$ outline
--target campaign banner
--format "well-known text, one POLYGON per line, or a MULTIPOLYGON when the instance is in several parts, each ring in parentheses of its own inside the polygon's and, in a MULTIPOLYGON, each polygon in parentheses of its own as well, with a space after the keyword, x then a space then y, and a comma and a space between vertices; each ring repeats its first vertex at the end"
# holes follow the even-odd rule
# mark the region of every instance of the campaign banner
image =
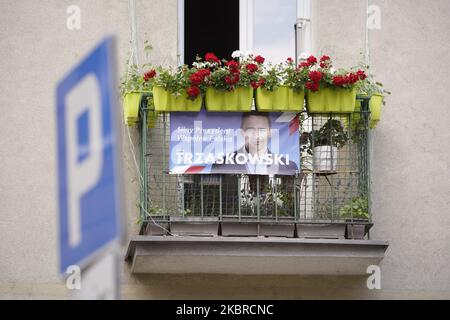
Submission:
POLYGON ((251 112, 247 113, 207 112, 203 110, 199 113, 179 112, 170 114, 170 154, 169 173, 174 174, 240 174, 273 175, 297 175, 300 171, 299 136, 299 119, 296 113, 265 113, 251 112))

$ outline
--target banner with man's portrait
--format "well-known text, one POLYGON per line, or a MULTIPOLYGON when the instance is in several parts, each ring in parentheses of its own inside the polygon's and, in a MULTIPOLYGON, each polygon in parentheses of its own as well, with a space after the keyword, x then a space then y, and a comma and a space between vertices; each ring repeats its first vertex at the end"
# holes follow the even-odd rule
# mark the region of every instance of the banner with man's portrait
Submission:
POLYGON ((169 168, 171 174, 236 174, 279 175, 297 175, 300 171, 299 136, 299 117, 294 113, 263 113, 253 112, 245 113, 207 112, 203 110, 198 113, 172 113, 170 119, 170 159, 169 168))

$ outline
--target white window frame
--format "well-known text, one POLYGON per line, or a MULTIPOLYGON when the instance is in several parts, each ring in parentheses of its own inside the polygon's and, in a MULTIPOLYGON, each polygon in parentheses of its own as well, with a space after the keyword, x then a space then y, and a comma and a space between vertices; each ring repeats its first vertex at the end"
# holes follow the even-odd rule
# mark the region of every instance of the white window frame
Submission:
POLYGON ((184 27, 184 15, 185 1, 183 0, 178 0, 177 3, 177 17, 178 15, 177 23, 178 21, 177 28, 178 29, 177 36, 177 58, 178 65, 183 65, 184 63, 184 36, 185 32, 184 27))
POLYGON ((240 0, 239 7, 239 50, 242 52, 253 51, 253 25, 254 9, 253 11, 254 4, 254 0, 240 0))

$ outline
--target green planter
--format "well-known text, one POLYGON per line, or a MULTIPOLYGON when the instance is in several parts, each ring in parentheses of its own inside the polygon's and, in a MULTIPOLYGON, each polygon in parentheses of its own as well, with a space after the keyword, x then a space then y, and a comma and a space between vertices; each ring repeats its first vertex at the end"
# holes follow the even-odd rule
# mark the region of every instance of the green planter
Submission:
POLYGON ((356 89, 344 89, 326 88, 322 88, 317 92, 307 91, 307 107, 309 113, 317 113, 321 114, 326 113, 350 113, 354 112, 355 107, 356 95, 356 89))
POLYGON ((212 88, 208 88, 206 92, 205 102, 207 111, 217 111, 234 112, 238 111, 241 112, 248 112, 252 110, 253 94, 253 89, 250 87, 238 87, 231 91, 219 91, 212 88))
POLYGON ((258 111, 268 112, 271 111, 288 111, 299 112, 303 109, 304 101, 304 92, 302 91, 297 93, 291 88, 287 86, 281 86, 273 91, 268 91, 262 88, 258 88, 256 91, 256 107, 258 111))
MULTIPOLYGON (((384 96, 378 94, 373 94, 370 99, 369 104, 370 113, 369 126, 371 129, 375 128, 379 121, 381 116, 381 110, 383 103, 384 96)), ((358 124, 360 124, 361 116, 360 112, 361 108, 361 101, 356 99, 354 112, 351 116, 351 127, 355 129, 358 124)))
POLYGON ((376 127, 377 124, 381 117, 381 111, 384 97, 380 94, 373 94, 371 98, 369 103, 369 107, 371 112, 370 123, 369 125, 372 129, 376 127))
POLYGON ((138 92, 130 92, 126 94, 125 94, 123 102, 124 114, 124 120, 126 125, 131 126, 135 125, 138 121, 139 117, 139 108, 142 95, 142 93, 138 92))
POLYGON ((173 95, 162 87, 153 87, 153 96, 155 108, 156 111, 179 111, 196 112, 200 111, 202 104, 202 99, 200 95, 194 100, 190 100, 185 92, 178 96, 173 95))

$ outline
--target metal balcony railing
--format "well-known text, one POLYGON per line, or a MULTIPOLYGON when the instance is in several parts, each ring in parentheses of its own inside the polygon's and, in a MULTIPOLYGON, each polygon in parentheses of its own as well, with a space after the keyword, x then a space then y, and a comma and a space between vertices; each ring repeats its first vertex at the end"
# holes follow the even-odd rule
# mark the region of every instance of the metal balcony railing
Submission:
POLYGON ((193 222, 199 228, 215 222, 223 223, 230 222, 237 224, 300 224, 343 225, 360 220, 369 229, 371 225, 370 202, 369 127, 370 113, 367 99, 361 99, 361 110, 352 114, 309 114, 306 110, 300 113, 300 132, 301 172, 296 176, 226 175, 173 175, 168 173, 169 155, 169 135, 170 113, 155 113, 151 108, 151 97, 144 97, 141 102, 140 143, 140 220, 143 227, 140 232, 145 234, 148 223, 155 224, 166 234, 170 234, 170 222, 193 222), (321 146, 327 143, 334 147, 321 146), (151 122, 151 129, 146 125, 151 122))

